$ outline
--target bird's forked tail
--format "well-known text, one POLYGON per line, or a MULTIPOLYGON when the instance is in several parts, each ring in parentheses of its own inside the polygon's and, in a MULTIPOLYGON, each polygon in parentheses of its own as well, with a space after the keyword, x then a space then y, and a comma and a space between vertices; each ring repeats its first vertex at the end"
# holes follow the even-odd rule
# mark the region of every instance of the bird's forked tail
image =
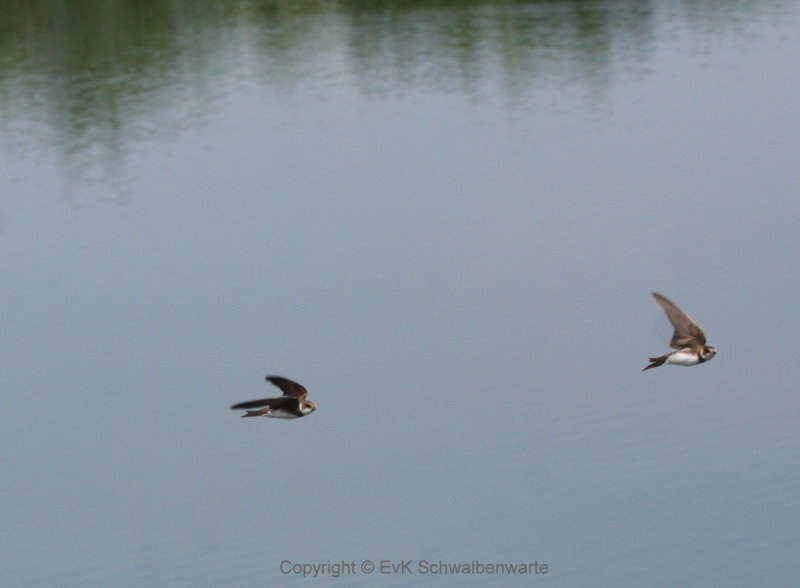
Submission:
POLYGON ((270 407, 258 410, 248 410, 245 414, 241 415, 242 418, 253 417, 263 416, 267 414, 271 411, 270 407))
POLYGON ((653 363, 645 367, 642 371, 645 371, 649 369, 661 366, 665 363, 670 354, 668 354, 663 356, 655 358, 649 358, 649 361, 653 363))

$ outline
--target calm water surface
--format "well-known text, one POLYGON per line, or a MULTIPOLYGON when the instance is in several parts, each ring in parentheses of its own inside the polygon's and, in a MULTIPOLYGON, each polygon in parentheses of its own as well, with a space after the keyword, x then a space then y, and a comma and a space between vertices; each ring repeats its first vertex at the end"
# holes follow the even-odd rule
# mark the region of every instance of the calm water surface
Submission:
POLYGON ((312 1, 119 2, 4 2, 0 30, 0 268, 2 403, 0 437, 4 490, 0 507, 2 584, 15 586, 272 585, 796 586, 800 570, 800 407, 797 363, 800 151, 800 3, 790 0, 669 2, 312 1), (641 372, 648 357, 665 353, 671 330, 649 291, 663 291, 695 316, 720 354, 708 365, 641 372), (269 372, 306 384, 319 411, 299 421, 239 419, 228 405, 273 393, 262 379, 269 372), (420 561, 547 564, 547 575, 420 574, 420 561), (332 568, 304 582, 283 563, 356 563, 337 578, 332 568), (412 561, 407 574, 363 572, 364 560, 412 561))

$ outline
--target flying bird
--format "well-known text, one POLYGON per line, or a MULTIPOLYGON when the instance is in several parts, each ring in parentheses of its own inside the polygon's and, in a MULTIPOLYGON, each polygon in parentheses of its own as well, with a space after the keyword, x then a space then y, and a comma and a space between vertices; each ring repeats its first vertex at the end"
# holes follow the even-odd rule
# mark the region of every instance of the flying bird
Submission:
POLYGON ((676 305, 661 294, 654 292, 652 294, 656 301, 661 305, 674 329, 674 333, 669 345, 672 348, 678 350, 662 356, 648 359, 651 363, 643 369, 643 371, 666 364, 671 364, 685 366, 691 366, 706 362, 714 357, 717 351, 715 347, 706 345, 706 338, 701 328, 683 311, 676 305))
POLYGON ((278 376, 266 376, 265 380, 276 386, 283 392, 283 396, 275 398, 269 398, 244 402, 231 406, 231 410, 259 408, 261 410, 249 410, 241 417, 256 417, 260 416, 273 418, 292 419, 303 417, 315 411, 316 407, 315 403, 306 400, 307 390, 301 385, 291 380, 278 376))

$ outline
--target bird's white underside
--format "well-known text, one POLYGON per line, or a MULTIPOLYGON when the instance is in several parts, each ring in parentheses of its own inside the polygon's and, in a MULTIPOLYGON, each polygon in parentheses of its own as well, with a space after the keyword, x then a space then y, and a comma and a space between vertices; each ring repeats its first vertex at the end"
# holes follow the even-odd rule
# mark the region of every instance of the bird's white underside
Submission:
MULTIPOLYGON (((690 351, 680 350, 669 356, 666 361, 666 364, 670 364, 682 366, 693 366, 700 363, 695 353, 690 351)), ((713 355, 706 357, 706 361, 710 360, 713 355)))
POLYGON ((262 416, 269 418, 292 419, 299 418, 293 413, 278 409, 279 410, 271 410, 262 416))

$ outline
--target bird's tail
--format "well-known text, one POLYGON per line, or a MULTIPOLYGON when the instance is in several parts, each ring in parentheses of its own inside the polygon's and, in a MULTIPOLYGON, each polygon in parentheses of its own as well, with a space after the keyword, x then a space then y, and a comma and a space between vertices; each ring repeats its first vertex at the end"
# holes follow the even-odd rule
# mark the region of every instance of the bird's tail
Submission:
POLYGON ((246 413, 242 415, 242 418, 262 416, 269 413, 271 409, 266 407, 265 409, 255 410, 250 410, 246 411, 246 413))
POLYGON ((658 367, 664 364, 669 356, 669 354, 663 356, 655 358, 649 358, 649 361, 653 363, 645 367, 642 371, 645 371, 652 368, 658 367))

